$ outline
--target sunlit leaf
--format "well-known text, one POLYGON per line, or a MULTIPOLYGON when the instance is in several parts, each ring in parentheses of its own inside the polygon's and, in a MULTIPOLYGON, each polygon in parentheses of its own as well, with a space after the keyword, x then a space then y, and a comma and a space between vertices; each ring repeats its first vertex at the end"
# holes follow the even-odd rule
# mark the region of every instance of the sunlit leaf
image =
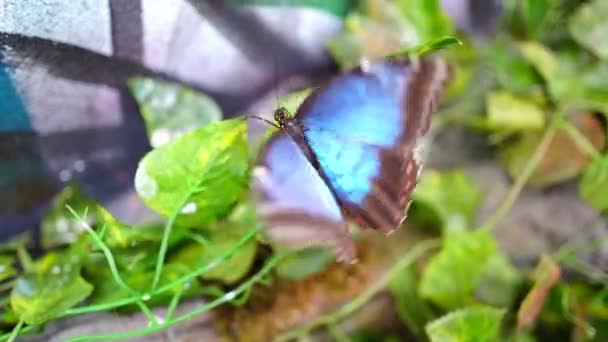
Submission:
POLYGON ((488 262, 496 252, 496 242, 487 232, 480 230, 475 231, 459 231, 445 237, 443 249, 430 260, 422 275, 419 289, 422 296, 427 299, 446 309, 454 309, 475 303, 475 290, 488 262))
POLYGON ((591 163, 584 173, 579 185, 579 193, 582 198, 594 208, 600 211, 608 210, 608 156, 603 156, 598 158, 591 163))
POLYGON ((81 224, 75 221, 66 207, 68 205, 82 216, 86 211, 88 216, 84 217, 88 224, 92 224, 96 221, 95 210, 97 203, 92 199, 84 194, 78 186, 74 185, 70 185, 56 196, 51 207, 47 213, 41 224, 41 243, 44 248, 51 248, 71 243, 75 241, 84 230, 81 224))
POLYGON ((69 309, 77 304, 89 296, 93 290, 93 286, 84 280, 80 275, 79 268, 69 264, 56 264, 49 269, 41 269, 34 273, 28 273, 18 278, 12 291, 10 298, 11 306, 22 320, 31 325, 38 325, 55 318, 59 317, 69 309))
POLYGON ((400 317, 410 330, 420 338, 424 336, 424 326, 435 317, 433 313, 426 303, 420 297, 418 291, 418 278, 415 267, 411 266, 393 278, 390 284, 390 290, 395 298, 397 311, 400 317))
POLYGON ((406 57, 406 58, 412 55, 423 55, 439 50, 444 49, 450 46, 455 45, 462 45, 462 42, 454 37, 447 36, 423 44, 392 54, 388 56, 389 58, 406 57))
MULTIPOLYGON (((191 271, 195 270, 219 258, 232 249, 243 236, 246 228, 233 223, 228 222, 220 225, 208 233, 207 239, 207 243, 203 244, 198 242, 185 246, 175 253, 169 260, 173 263, 180 264, 188 266, 191 271)), ((253 239, 240 247, 230 258, 228 258, 206 272, 200 275, 202 279, 211 280, 217 280, 228 284, 233 283, 241 278, 249 271, 255 256, 257 248, 257 242, 253 239)))
POLYGON ((222 114, 220 109, 210 97, 182 86, 164 81, 140 77, 129 79, 128 83, 132 94, 138 102, 140 110, 145 122, 150 142, 153 147, 158 147, 167 143, 178 136, 221 119, 222 114))
POLYGON ((305 249, 292 253, 282 260, 277 266, 276 271, 279 276, 286 279, 295 280, 303 279, 311 275, 316 274, 326 269, 327 266, 333 261, 334 257, 330 251, 320 247, 314 247, 305 249))
POLYGON ((601 0, 593 0, 578 7, 576 11, 569 20, 568 27, 573 37, 582 45, 604 60, 608 60, 608 42, 605 41, 608 34, 608 2, 601 0))
POLYGON ((164 216, 171 216, 179 212, 178 222, 194 226, 208 223, 227 213, 244 191, 248 181, 248 150, 246 140, 246 122, 240 119, 233 119, 210 124, 202 128, 183 135, 169 143, 148 153, 140 163, 135 176, 135 186, 138 194, 148 206, 164 216))
POLYGON ((500 333, 501 322, 505 313, 505 309, 500 309, 484 306, 472 306, 464 309, 452 312, 430 323, 426 326, 426 330, 431 342, 494 342, 498 340, 500 333))
POLYGON ((547 255, 543 255, 536 268, 534 277, 535 281, 533 288, 530 290, 521 304, 517 316, 517 329, 520 331, 527 329, 532 328, 549 292, 555 285, 559 281, 561 273, 559 266, 547 255))
POLYGON ((291 93, 284 97, 279 100, 280 105, 288 110, 287 111, 294 116, 301 104, 311 93, 315 89, 311 88, 306 88, 306 89, 298 91, 291 93))
POLYGON ((534 41, 520 42, 518 46, 521 53, 539 72, 545 80, 549 81, 554 78, 558 67, 558 62, 557 58, 551 50, 539 42, 534 41))
POLYGON ((439 218, 443 225, 443 230, 448 233, 456 231, 462 230, 468 227, 475 213, 476 208, 481 199, 481 193, 477 185, 470 180, 463 172, 458 170, 440 172, 433 169, 423 173, 414 193, 413 198, 416 204, 422 204, 424 208, 431 209, 439 218))
POLYGON ((518 97, 508 92, 502 91, 494 91, 487 94, 487 105, 488 125, 491 129, 510 132, 514 131, 531 130, 541 130, 544 124, 544 115, 542 109, 538 107, 535 103, 524 98, 518 97))
POLYGON ((17 273, 16 269, 14 267, 14 261, 15 263, 14 257, 7 255, 0 255, 0 281, 2 281, 8 278, 15 276, 17 273))

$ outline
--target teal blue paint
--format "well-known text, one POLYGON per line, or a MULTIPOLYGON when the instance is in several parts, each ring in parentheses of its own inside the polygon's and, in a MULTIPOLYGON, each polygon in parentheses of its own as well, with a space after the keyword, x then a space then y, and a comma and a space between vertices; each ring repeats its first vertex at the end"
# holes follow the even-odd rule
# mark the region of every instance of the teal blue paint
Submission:
POLYGON ((15 88, 9 67, 1 63, 0 64, 0 132, 5 131, 31 131, 32 127, 29 116, 20 96, 15 88))

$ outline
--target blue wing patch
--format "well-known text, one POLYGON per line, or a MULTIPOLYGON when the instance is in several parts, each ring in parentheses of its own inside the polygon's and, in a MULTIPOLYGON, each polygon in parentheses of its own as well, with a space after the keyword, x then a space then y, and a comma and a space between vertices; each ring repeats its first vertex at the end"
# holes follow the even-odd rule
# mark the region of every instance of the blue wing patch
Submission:
POLYGON ((382 63, 371 66, 367 71, 348 74, 335 80, 304 103, 297 117, 302 123, 307 141, 314 152, 320 165, 339 198, 343 201, 360 204, 370 190, 371 182, 380 173, 380 148, 391 148, 398 142, 405 129, 404 103, 406 96, 406 87, 409 75, 407 66, 388 63, 382 63))

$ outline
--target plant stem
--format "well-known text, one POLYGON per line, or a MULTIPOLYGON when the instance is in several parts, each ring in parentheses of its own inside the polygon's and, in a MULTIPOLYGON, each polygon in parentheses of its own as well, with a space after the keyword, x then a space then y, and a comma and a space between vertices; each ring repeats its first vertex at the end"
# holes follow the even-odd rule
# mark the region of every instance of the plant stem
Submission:
POLYGON ((549 126, 543 135, 540 142, 531 158, 529 159, 521 173, 516 179, 502 203, 494 213, 481 225, 481 229, 488 231, 492 231, 500 220, 502 220, 511 208, 539 163, 540 163, 555 135, 557 128, 557 123, 561 116, 556 114, 549 126))
POLYGON ((20 332, 22 327, 23 327, 24 321, 21 319, 13 329, 8 337, 7 342, 12 342, 16 339, 20 332))
POLYGON ((154 275, 151 289, 154 290, 158 284, 161 275, 165 257, 168 249, 168 244, 172 229, 177 216, 185 204, 186 200, 184 200, 180 205, 176 211, 167 221, 164 229, 158 256, 157 261, 155 267, 155 271, 154 275))
POLYGON ((285 333, 279 336, 275 341, 284 341, 295 340, 305 336, 312 330, 321 326, 327 326, 336 323, 360 308, 378 294, 382 290, 387 287, 391 280, 425 253, 434 248, 440 247, 441 242, 438 238, 421 242, 417 244, 398 260, 398 262, 376 282, 369 287, 356 298, 332 313, 318 317, 309 323, 297 329, 285 333))
POLYGON ((585 135, 581 133, 579 129, 570 122, 564 119, 559 119, 558 127, 566 132, 574 142, 581 151, 586 154, 589 158, 593 159, 597 158, 601 155, 594 146, 585 135))

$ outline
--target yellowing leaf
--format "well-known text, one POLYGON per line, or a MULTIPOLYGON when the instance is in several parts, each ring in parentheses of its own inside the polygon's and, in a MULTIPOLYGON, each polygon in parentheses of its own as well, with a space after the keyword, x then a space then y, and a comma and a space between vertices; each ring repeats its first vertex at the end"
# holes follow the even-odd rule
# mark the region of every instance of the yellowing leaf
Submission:
POLYGON ((450 313, 430 323, 426 326, 426 330, 429 337, 432 342, 494 342, 499 340, 501 322, 506 310, 485 306, 472 306, 467 308, 450 313))
POLYGON ((523 130, 539 130, 543 128, 544 124, 544 115, 542 110, 533 102, 524 98, 518 97, 505 91, 490 92, 487 96, 487 104, 488 126, 493 129, 507 132, 523 130))
POLYGON ((179 212, 178 222, 193 226, 207 224, 226 214, 245 190, 248 180, 248 149, 246 139, 246 121, 239 119, 232 119, 210 124, 204 127, 183 135, 169 143, 148 153, 140 163, 135 176, 135 186, 139 195, 148 206, 161 214, 169 217, 179 212))
POLYGON ((84 280, 80 275, 79 269, 73 265, 69 264, 55 264, 51 269, 39 272, 26 274, 18 278, 12 291, 10 297, 10 302, 13 309, 21 319, 30 325, 39 325, 54 318, 59 317, 69 309, 77 304, 89 296, 93 290, 93 286, 84 280))

